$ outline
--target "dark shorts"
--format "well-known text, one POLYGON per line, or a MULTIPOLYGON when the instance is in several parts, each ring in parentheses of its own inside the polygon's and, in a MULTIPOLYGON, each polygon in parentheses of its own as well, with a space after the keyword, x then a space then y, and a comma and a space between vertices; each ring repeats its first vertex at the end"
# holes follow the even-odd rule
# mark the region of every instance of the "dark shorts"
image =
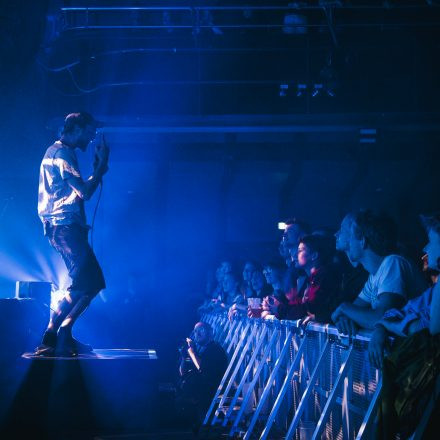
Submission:
POLYGON ((68 270, 72 283, 68 290, 84 292, 91 296, 94 296, 106 287, 104 277, 100 266, 93 251, 88 242, 88 229, 78 224, 50 226, 46 227, 46 234, 52 247, 61 255, 68 270))

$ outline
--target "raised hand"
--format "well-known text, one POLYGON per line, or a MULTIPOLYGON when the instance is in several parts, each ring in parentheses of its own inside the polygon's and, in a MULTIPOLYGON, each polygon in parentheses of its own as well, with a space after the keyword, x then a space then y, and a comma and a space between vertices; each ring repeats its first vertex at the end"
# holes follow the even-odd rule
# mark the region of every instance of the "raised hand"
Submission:
POLYGON ((94 165, 95 171, 102 175, 104 175, 108 170, 108 162, 110 150, 107 144, 103 133, 101 133, 100 142, 96 145, 95 152, 95 158, 94 165))

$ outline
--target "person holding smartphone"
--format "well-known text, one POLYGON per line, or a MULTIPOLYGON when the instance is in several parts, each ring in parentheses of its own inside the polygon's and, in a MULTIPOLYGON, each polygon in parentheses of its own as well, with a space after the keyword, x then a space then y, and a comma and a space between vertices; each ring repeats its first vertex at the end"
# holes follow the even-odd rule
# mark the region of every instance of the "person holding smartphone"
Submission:
POLYGON ((38 213, 44 227, 44 232, 52 247, 62 256, 72 282, 65 297, 59 302, 57 310, 53 311, 49 324, 35 353, 40 356, 65 355, 75 355, 94 351, 91 346, 77 341, 72 334, 72 326, 88 306, 93 298, 105 287, 105 280, 100 266, 93 251, 88 242, 88 232, 90 228, 86 221, 84 202, 90 199, 101 182, 104 175, 108 170, 109 149, 102 134, 96 148, 92 175, 84 181, 80 171, 75 151, 78 148, 85 152, 90 143, 95 139, 99 123, 87 112, 68 114, 65 119, 61 137, 47 149, 40 166, 38 205, 38 213))
POLYGON ((178 413, 185 422, 191 425, 194 431, 197 432, 201 425, 204 416, 227 367, 228 361, 227 354, 220 344, 214 341, 214 333, 212 328, 208 323, 202 322, 197 322, 190 338, 186 338, 186 347, 182 347, 181 352, 181 362, 179 370, 181 379, 176 398, 176 408, 178 413))

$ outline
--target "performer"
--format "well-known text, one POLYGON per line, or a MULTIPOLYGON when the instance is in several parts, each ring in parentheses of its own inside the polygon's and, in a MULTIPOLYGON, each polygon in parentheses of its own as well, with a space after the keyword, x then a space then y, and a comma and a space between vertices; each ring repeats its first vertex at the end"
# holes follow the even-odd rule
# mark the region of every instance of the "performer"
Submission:
POLYGON ((35 355, 50 356, 55 354, 74 355, 93 351, 91 346, 77 341, 72 335, 72 326, 91 301, 105 286, 104 276, 93 251, 88 242, 88 232, 90 228, 86 223, 84 204, 94 193, 108 169, 109 149, 102 134, 96 149, 92 175, 87 180, 83 180, 79 169, 75 149, 86 150, 90 142, 94 140, 98 123, 88 112, 70 113, 66 116, 61 138, 48 148, 40 165, 38 212, 44 226, 44 232, 53 248, 61 255, 68 270, 72 283, 66 295, 52 314, 48 327, 43 336, 41 344, 35 351, 35 355))

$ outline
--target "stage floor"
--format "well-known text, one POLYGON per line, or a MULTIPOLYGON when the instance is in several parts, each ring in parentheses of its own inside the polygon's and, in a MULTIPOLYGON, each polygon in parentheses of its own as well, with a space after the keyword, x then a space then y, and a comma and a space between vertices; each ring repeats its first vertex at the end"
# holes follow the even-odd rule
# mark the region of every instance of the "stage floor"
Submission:
POLYGON ((24 353, 21 358, 33 360, 64 360, 62 361, 69 360, 73 361, 76 360, 120 360, 124 359, 141 360, 158 360, 157 355, 155 350, 151 349, 96 349, 91 353, 74 356, 37 356, 30 352, 24 353))

